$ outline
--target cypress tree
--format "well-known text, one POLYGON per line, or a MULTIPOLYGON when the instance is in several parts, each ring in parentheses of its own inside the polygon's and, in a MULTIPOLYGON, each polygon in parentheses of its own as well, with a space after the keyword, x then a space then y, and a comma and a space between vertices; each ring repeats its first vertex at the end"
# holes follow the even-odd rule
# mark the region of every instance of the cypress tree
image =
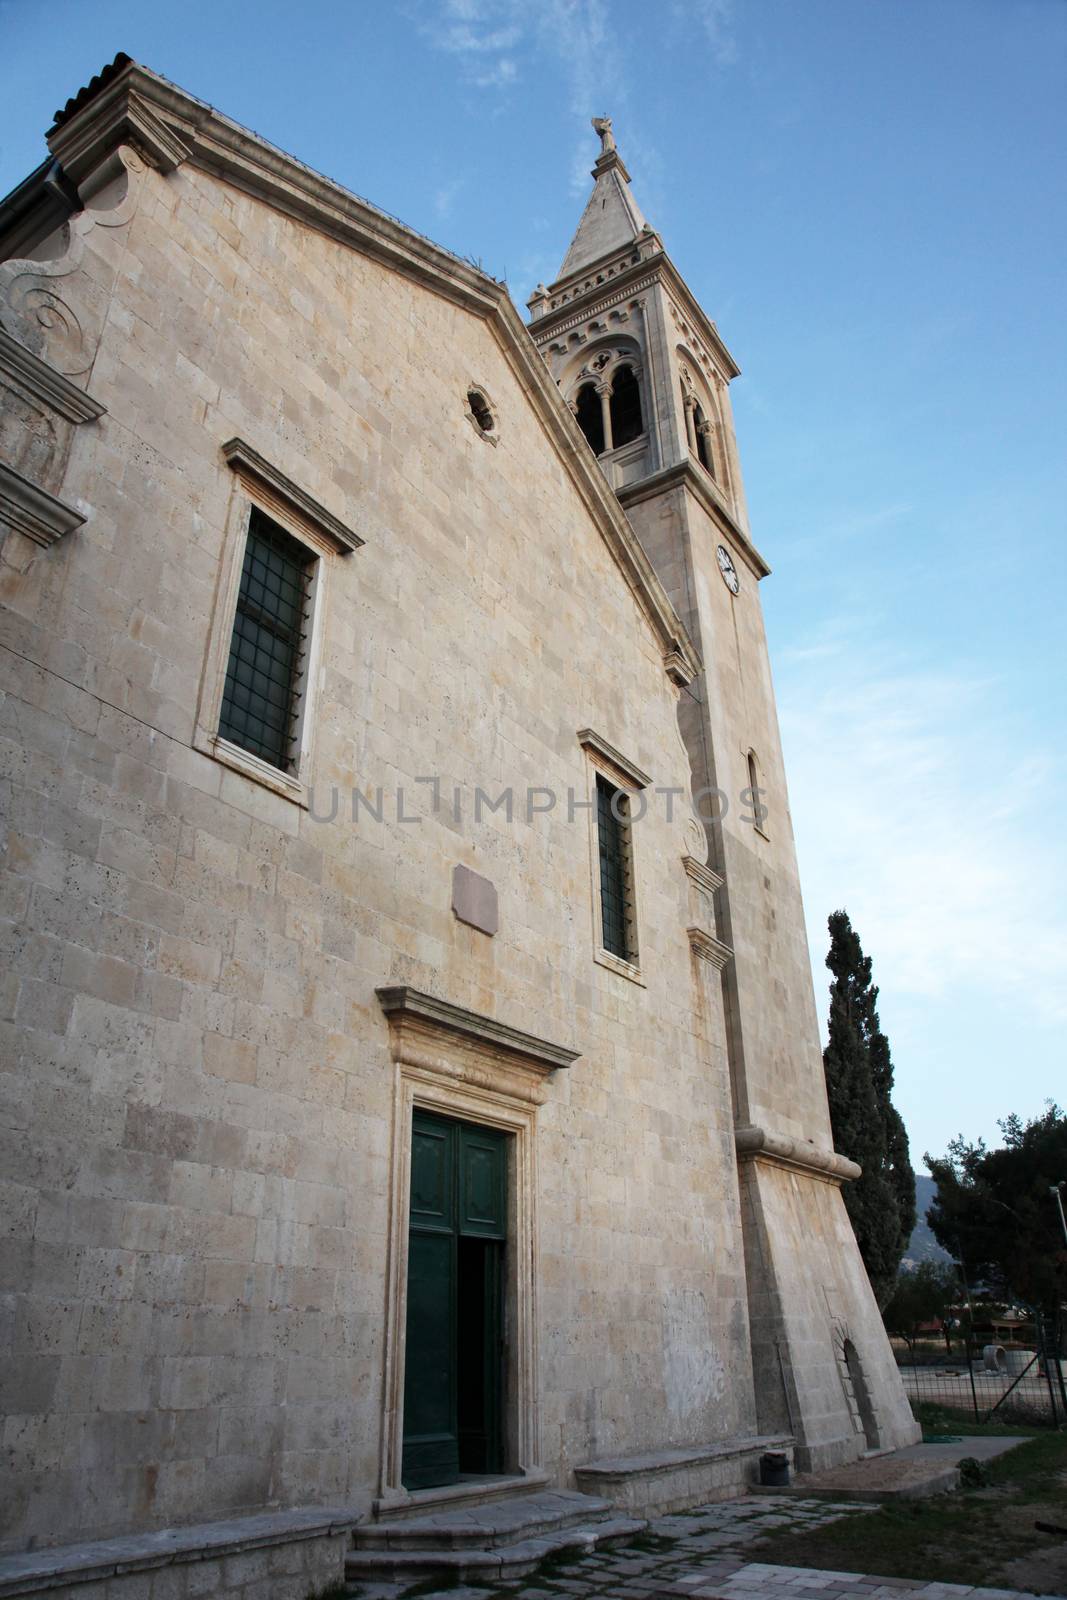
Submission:
POLYGON ((871 983, 872 966, 845 911, 834 911, 827 921, 832 942, 825 962, 834 977, 830 989, 829 1038, 823 1055, 834 1148, 860 1164, 863 1176, 843 1188, 845 1204, 879 1305, 883 1306, 892 1295, 899 1263, 916 1222, 915 1185, 905 1125, 891 1102, 893 1071, 888 1041, 881 1030, 877 1010, 878 988, 871 983))

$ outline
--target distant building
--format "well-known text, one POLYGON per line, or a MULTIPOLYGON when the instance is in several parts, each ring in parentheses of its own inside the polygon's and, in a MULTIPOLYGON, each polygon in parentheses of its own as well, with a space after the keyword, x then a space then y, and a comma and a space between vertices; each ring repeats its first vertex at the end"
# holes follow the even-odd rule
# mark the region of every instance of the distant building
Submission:
POLYGON ((818 1468, 918 1437, 838 1190, 857 1170, 833 1150, 758 581, 769 571, 749 531, 727 388, 738 367, 638 209, 607 121, 592 194, 557 281, 534 294, 528 331, 501 285, 137 64, 119 58, 56 118, 46 163, 0 206, 2 604, 8 1137, 3 1174, 7 1338, 4 1537, 24 1589, 93 1579, 131 1599, 177 1551, 172 1592, 303 1594, 337 1574, 351 1524, 551 1486, 601 1495, 628 1513, 736 1493, 769 1443, 818 1468))

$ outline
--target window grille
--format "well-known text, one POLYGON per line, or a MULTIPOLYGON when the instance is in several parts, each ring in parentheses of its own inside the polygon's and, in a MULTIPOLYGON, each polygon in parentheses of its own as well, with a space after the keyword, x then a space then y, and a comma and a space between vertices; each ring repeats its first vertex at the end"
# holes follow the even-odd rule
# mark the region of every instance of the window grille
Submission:
POLYGON ((633 935, 633 901, 628 797, 599 773, 596 780, 600 878, 602 941, 604 949, 624 961, 636 962, 636 942, 633 935))
POLYGON ((305 649, 308 600, 314 555, 254 506, 251 512, 222 703, 219 732, 223 737, 281 770, 290 771, 295 764, 294 737, 299 698, 297 691, 305 649))

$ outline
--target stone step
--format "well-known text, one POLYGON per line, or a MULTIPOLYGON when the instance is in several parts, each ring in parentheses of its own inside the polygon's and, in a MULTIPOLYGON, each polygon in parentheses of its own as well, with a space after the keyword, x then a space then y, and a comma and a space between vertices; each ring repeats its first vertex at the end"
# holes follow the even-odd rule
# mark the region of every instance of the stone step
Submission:
POLYGON ((530 1469, 518 1475, 501 1474, 484 1477, 468 1476, 448 1485, 421 1490, 392 1492, 372 1503, 372 1517, 374 1521, 394 1521, 442 1514, 449 1510, 480 1507, 494 1500, 542 1492, 550 1487, 548 1474, 542 1469, 530 1469))
POLYGON ((516 1495, 470 1507, 436 1511, 420 1516, 380 1520, 360 1525, 353 1532, 353 1546, 360 1550, 401 1550, 478 1548, 491 1549, 515 1543, 579 1524, 590 1524, 613 1513, 612 1502, 599 1497, 568 1490, 543 1490, 539 1493, 516 1495))
POLYGON ((547 1557, 568 1552, 583 1554, 604 1545, 629 1539, 644 1530, 646 1523, 640 1519, 617 1516, 601 1518, 590 1523, 565 1526, 508 1544, 486 1547, 447 1547, 408 1549, 358 1548, 351 1551, 345 1561, 346 1581, 418 1581, 438 1578, 457 1583, 469 1578, 498 1581, 530 1575, 547 1557))

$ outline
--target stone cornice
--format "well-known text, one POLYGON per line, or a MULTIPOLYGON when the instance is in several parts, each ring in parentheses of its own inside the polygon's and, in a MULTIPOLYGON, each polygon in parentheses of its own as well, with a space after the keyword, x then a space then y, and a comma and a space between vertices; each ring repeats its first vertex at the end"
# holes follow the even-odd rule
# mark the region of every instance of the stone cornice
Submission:
POLYGON ((644 291, 662 281, 707 345, 727 382, 740 375, 740 369, 711 319, 705 313, 667 253, 660 248, 655 254, 643 253, 641 259, 615 269, 619 258, 642 251, 639 242, 623 251, 613 252, 603 260, 549 286, 545 300, 562 293, 570 295, 564 303, 538 316, 533 325, 539 345, 588 317, 593 308, 610 305, 644 291), (613 270, 613 276, 596 279, 609 268, 613 270), (590 283, 588 288, 578 286, 584 281, 590 283))
POLYGON ((333 182, 135 61, 49 136, 49 146, 83 144, 102 156, 119 137, 131 115, 151 114, 154 123, 168 130, 189 164, 223 178, 287 214, 408 273, 419 277, 440 293, 486 316, 502 286, 474 267, 410 229, 380 209, 333 182))
POLYGON ((639 271, 636 277, 629 277, 621 288, 605 295, 602 285, 600 294, 595 295, 591 292, 585 305, 576 311, 572 301, 556 312, 547 314, 530 325, 530 330, 540 348, 589 320, 595 306, 597 312, 609 310, 627 301, 633 301, 655 286, 656 279, 653 273, 642 275, 639 271))
POLYGON ((585 728, 578 731, 577 736, 580 745, 611 766, 626 783, 633 788, 639 790, 646 788, 652 781, 651 777, 624 756, 609 742, 590 728, 585 728))
POLYGON ((75 424, 95 420, 106 412, 106 408, 68 378, 0 328, 0 374, 17 382, 19 386, 48 408, 75 424))
POLYGON ((47 547, 85 522, 85 516, 35 484, 0 460, 0 521, 17 530, 41 546, 47 547))
POLYGON ((733 956, 733 950, 707 930, 696 926, 691 926, 686 930, 691 950, 697 956, 721 971, 733 956))
POLYGON ((674 641, 671 648, 663 654, 663 664, 668 677, 679 687, 685 687, 692 682, 694 676, 692 660, 688 659, 684 650, 678 641, 674 641))
POLYGON ((503 283, 493 279, 137 63, 131 63, 50 134, 50 141, 78 162, 104 158, 122 137, 132 138, 153 164, 170 171, 181 161, 220 178, 312 228, 379 261, 486 320, 572 478, 659 643, 666 675, 675 683, 700 672, 700 658, 618 502, 595 461, 503 283))
POLYGON ((691 492, 734 545, 748 568, 758 580, 770 574, 771 568, 728 509, 706 472, 691 457, 687 457, 634 484, 625 486, 616 492, 624 508, 675 487, 685 486, 691 492))
POLYGON ((597 160, 591 172, 591 176, 596 179, 606 172, 613 169, 618 171, 626 183, 631 183, 630 175, 617 149, 612 149, 603 153, 597 160))
POLYGON ((713 893, 724 885, 725 878, 691 855, 685 855, 682 859, 686 873, 694 885, 708 893, 713 893))
POLYGON ((80 187, 83 182, 120 143, 133 145, 149 163, 165 173, 171 172, 187 158, 189 151, 183 140, 160 118, 147 99, 138 94, 132 86, 138 68, 133 65, 89 100, 84 107, 50 131, 48 141, 51 152, 69 178, 80 187))
POLYGON ((312 524, 323 537, 343 554, 350 554, 365 544, 364 540, 241 439, 233 438, 222 445, 222 452, 229 466, 240 474, 264 486, 302 519, 312 524))
POLYGON ((752 1160, 800 1172, 823 1181, 838 1184, 859 1178, 862 1170, 856 1163, 833 1151, 817 1147, 810 1141, 774 1134, 757 1125, 735 1128, 735 1147, 739 1162, 752 1160))
POLYGON ((460 1037, 486 1049, 493 1055, 545 1074, 558 1069, 570 1067, 581 1053, 527 1033, 492 1018, 405 985, 380 987, 375 991, 382 1009, 392 1025, 412 1024, 421 1031, 460 1037))

